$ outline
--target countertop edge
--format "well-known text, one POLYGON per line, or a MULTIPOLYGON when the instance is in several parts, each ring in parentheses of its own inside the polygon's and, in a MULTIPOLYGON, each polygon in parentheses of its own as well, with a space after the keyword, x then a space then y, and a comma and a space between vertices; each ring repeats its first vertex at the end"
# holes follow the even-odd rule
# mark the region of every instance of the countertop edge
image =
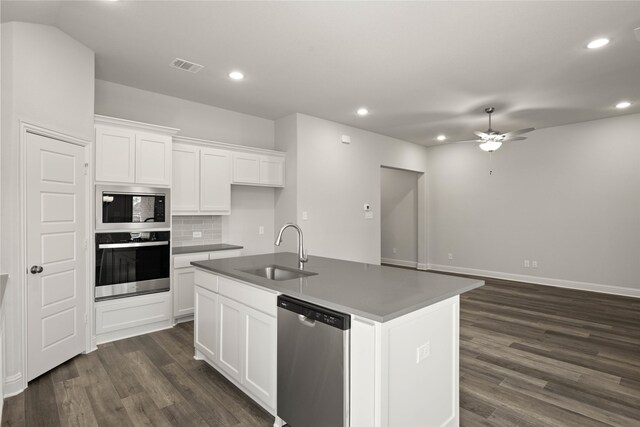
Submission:
POLYGON ((256 287, 272 291, 276 293, 289 296, 338 311, 347 313, 380 323, 385 323, 421 309, 428 307, 445 300, 480 287, 484 285, 484 281, 477 280, 470 284, 454 291, 442 294, 435 298, 427 300, 421 301, 415 304, 384 316, 380 316, 332 302, 289 291, 284 292, 275 288, 271 288, 262 284, 249 282, 244 278, 236 276, 224 270, 202 265, 200 261, 190 262, 195 267, 208 272, 217 274, 233 280, 238 281, 256 287))

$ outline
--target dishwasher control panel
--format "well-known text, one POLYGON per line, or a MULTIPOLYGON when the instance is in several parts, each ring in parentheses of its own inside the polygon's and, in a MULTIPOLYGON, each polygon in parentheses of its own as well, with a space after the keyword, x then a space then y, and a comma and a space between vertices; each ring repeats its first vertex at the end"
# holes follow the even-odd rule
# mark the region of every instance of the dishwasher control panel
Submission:
POLYGON ((291 311, 303 316, 307 319, 322 323, 342 330, 346 330, 350 329, 350 315, 331 310, 323 307, 319 307, 303 301, 282 295, 278 297, 278 307, 291 311))

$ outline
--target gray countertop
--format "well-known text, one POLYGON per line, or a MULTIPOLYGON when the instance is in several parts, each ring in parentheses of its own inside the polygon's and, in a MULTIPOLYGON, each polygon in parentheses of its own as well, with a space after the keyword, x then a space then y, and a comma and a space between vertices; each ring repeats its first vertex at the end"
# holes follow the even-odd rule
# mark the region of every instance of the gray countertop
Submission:
POLYGON ((274 264, 297 269, 297 255, 292 253, 276 253, 196 262, 190 263, 196 267, 272 290, 332 309, 356 315, 379 322, 385 322, 449 298, 479 287, 483 285, 483 281, 420 271, 353 262, 315 256, 310 256, 304 270, 318 275, 283 281, 273 281, 241 271, 255 269, 274 264))
POLYGON ((173 254, 174 255, 186 254, 202 252, 212 252, 217 251, 232 250, 243 249, 243 247, 235 245, 227 244, 212 244, 210 245, 189 246, 175 247, 172 248, 173 254))

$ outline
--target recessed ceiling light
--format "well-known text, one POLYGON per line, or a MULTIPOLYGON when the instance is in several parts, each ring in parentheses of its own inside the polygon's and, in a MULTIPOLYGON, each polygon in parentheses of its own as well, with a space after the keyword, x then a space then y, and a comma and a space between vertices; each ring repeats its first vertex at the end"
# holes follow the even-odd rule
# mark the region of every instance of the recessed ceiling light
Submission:
POLYGON ((616 103, 616 108, 619 109, 623 109, 628 108, 631 104, 631 102, 627 101, 622 101, 617 104, 616 103))
POLYGON ((241 80, 244 78, 244 74, 242 72, 238 71, 233 71, 229 73, 229 77, 234 80, 241 80))
POLYGON ((368 109, 364 108, 360 108, 357 110, 357 114, 361 116, 365 116, 369 113, 368 109))
POLYGON ((441 134, 442 135, 438 135, 436 139, 439 141, 443 141, 446 140, 446 136, 441 134))
POLYGON ((607 45, 610 41, 609 39, 605 38, 601 38, 593 40, 586 46, 590 49, 595 49, 603 47, 607 45))

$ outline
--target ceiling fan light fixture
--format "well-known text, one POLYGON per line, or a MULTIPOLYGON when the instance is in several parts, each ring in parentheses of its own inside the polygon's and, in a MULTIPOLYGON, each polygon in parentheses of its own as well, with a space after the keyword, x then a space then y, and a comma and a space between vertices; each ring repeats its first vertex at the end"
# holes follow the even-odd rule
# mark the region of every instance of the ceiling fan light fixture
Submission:
POLYGON ((489 140, 480 144, 479 143, 479 148, 486 152, 492 152, 500 148, 502 144, 502 142, 501 141, 493 140, 489 140))
POLYGON ((611 41, 607 38, 598 38, 588 43, 587 48, 590 49, 597 49, 606 46, 611 41))

